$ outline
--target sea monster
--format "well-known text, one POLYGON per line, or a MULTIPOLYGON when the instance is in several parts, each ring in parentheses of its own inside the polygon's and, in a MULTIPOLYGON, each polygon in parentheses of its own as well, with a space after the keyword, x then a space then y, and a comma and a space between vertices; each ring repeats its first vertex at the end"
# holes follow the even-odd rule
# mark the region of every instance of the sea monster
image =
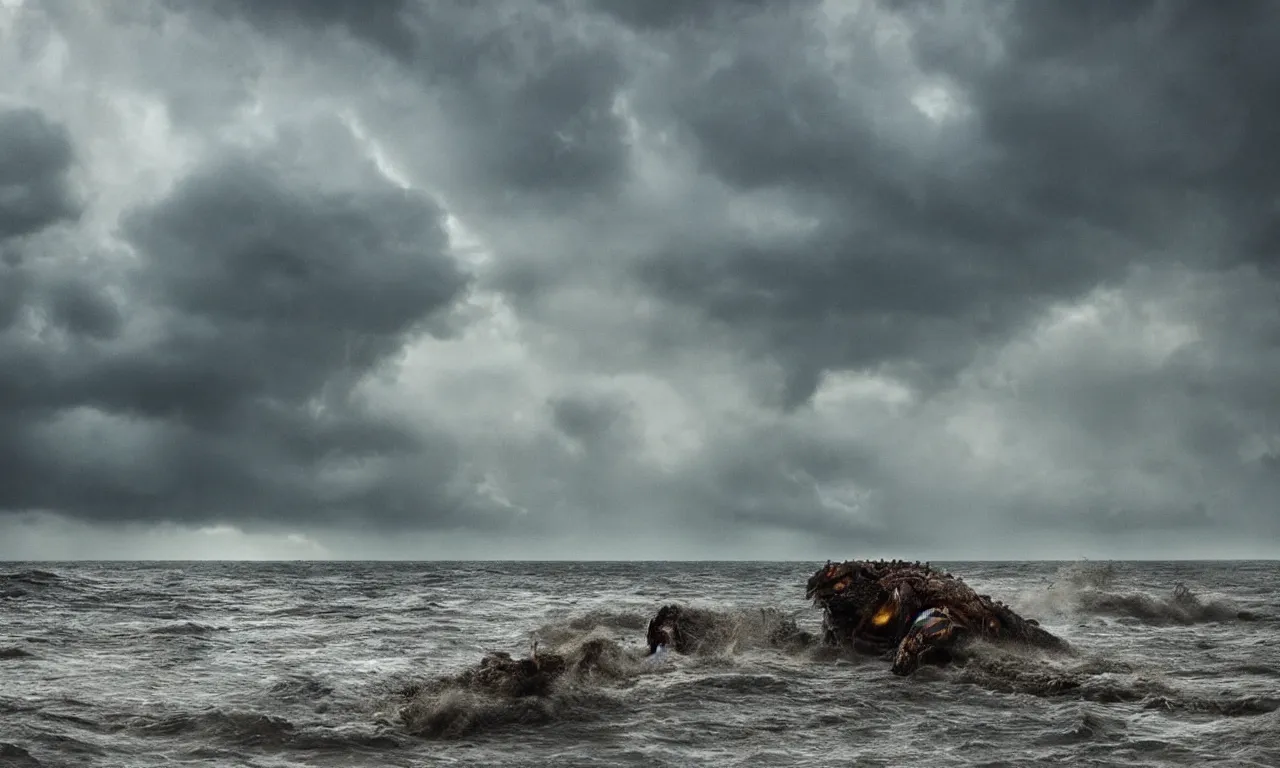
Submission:
POLYGON ((909 675, 923 664, 947 664, 975 640, 1069 652, 1069 644, 1041 627, 1035 619, 1024 618, 1008 606, 974 590, 959 577, 932 568, 928 563, 895 560, 829 562, 812 575, 806 584, 806 597, 823 609, 823 639, 827 644, 848 647, 864 652, 892 654, 892 671, 898 675, 909 675))
MULTIPOLYGON (((955 660, 974 639, 1069 652, 1069 644, 1041 627, 1036 620, 1022 617, 1006 605, 978 593, 958 577, 934 569, 928 564, 896 560, 828 562, 808 579, 805 596, 823 610, 823 628, 820 643, 892 659, 892 673, 902 676, 910 675, 923 664, 943 665, 955 660)), ((650 621, 646 637, 650 655, 663 648, 682 653, 690 646, 686 615, 679 606, 667 605, 650 621)), ((785 632, 777 639, 788 643, 809 642, 808 633, 785 632)))

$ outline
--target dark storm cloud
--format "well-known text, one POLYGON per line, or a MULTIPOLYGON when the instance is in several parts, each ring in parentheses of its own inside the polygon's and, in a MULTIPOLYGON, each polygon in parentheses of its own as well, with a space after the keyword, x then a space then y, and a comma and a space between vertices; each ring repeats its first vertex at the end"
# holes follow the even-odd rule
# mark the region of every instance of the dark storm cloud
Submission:
POLYGON ((74 216, 79 208, 71 190, 68 175, 75 156, 65 128, 52 122, 36 110, 24 108, 16 109, 0 107, 0 241, 36 232, 62 219, 74 216))
POLYGON ((702 26, 717 19, 755 13, 770 4, 776 7, 801 4, 809 6, 815 5, 811 0, 739 0, 716 3, 687 2, 683 0, 647 0, 643 2, 633 2, 629 0, 590 0, 587 6, 606 13, 626 24, 645 31, 668 30, 685 26, 702 26))
POLYGON ((461 151, 458 170, 503 191, 492 202, 517 194, 525 206, 561 196, 607 194, 628 171, 624 122, 613 112, 613 102, 627 75, 625 64, 609 41, 576 32, 575 9, 560 3, 512 2, 486 3, 412 3, 401 0, 380 0, 366 5, 326 1, 270 3, 233 0, 195 11, 240 17, 278 39, 295 40, 301 30, 346 31, 400 65, 422 91, 413 97, 436 99, 449 125, 454 151, 461 151))
POLYGON ((902 530, 894 530, 893 515, 872 492, 886 479, 874 456, 858 445, 840 445, 788 430, 772 430, 767 433, 729 428, 702 461, 684 471, 680 480, 686 503, 699 512, 691 526, 712 534, 718 529, 785 531, 806 533, 831 542, 855 541, 860 546, 880 546, 902 536, 902 530))
POLYGON ((63 279, 50 287, 47 299, 47 307, 51 320, 72 334, 100 339, 112 338, 118 333, 123 320, 120 309, 112 300, 90 282, 82 280, 63 279))
POLYGON ((556 427, 567 436, 593 449, 612 438, 625 438, 633 427, 630 410, 627 405, 604 397, 579 394, 554 397, 549 404, 556 427))
MULTIPOLYGON (((1276 532, 1280 521, 1262 500, 1278 488, 1266 475, 1258 447, 1280 435, 1280 402, 1269 391, 1280 366, 1280 287, 1277 283, 1276 190, 1280 188, 1280 155, 1273 138, 1280 129, 1280 104, 1270 95, 1280 90, 1280 9, 1271 3, 1014 3, 988 15, 999 23, 1002 51, 988 60, 958 42, 955 17, 944 19, 935 6, 912 5, 916 55, 928 69, 956 80, 980 124, 984 144, 998 153, 1003 189, 1017 195, 1044 224, 1035 234, 1037 242, 1051 243, 1067 226, 1105 232, 1118 244, 1099 260, 1162 268, 1179 266, 1200 273, 1194 280, 1146 289, 1153 300, 1182 295, 1176 306, 1199 339, 1158 366, 1144 369, 1135 360, 1097 357, 1025 390, 1034 401, 1019 405, 1027 430, 1063 433, 1047 421, 1070 418, 1079 448, 1082 436, 1106 449, 1073 460, 1107 481, 1040 510, 1030 508, 1010 518, 1029 528, 1050 524, 1084 530, 1165 527, 1197 528, 1207 535, 1239 525, 1276 532)), ((1075 266, 1090 260, 1073 247, 1062 255, 1075 266)), ((1101 268, 1089 274, 1090 281, 1121 283, 1101 268)))
MULTIPOLYGON (((1274 530, 1279 521, 1260 512, 1272 483, 1249 444, 1280 434, 1280 402, 1257 393, 1276 372, 1276 297, 1239 289, 1250 278, 1274 287, 1277 156, 1271 137, 1280 134, 1280 111, 1270 94, 1280 92, 1280 34, 1274 5, 1259 3, 1222 8, 1190 3, 1047 4, 983 5, 977 13, 947 14, 939 4, 897 4, 913 32, 908 49, 923 74, 885 54, 865 13, 839 27, 795 4, 767 14, 716 17, 721 26, 670 35, 675 19, 629 20, 670 64, 632 78, 631 102, 641 121, 669 132, 734 196, 760 195, 807 222, 772 234, 734 230, 715 209, 652 224, 638 260, 622 261, 649 291, 679 307, 699 313, 751 353, 781 362, 785 374, 775 403, 789 409, 807 403, 827 370, 886 370, 936 398, 960 386, 970 398, 996 397, 959 379, 988 352, 1024 334, 1056 303, 1088 300, 1098 288, 1132 289, 1136 300, 1163 301, 1132 282, 1146 268, 1199 271, 1224 292, 1203 303, 1177 301, 1200 335, 1187 352, 1161 363, 1119 358, 1099 368, 1085 353, 1053 379, 1025 381, 1019 398, 992 406, 1025 416, 1023 428, 1045 434, 1046 452, 1079 471, 1055 498, 1043 488, 1028 495, 1016 469, 991 477, 986 487, 916 492, 913 471, 843 467, 827 479, 858 478, 882 510, 898 510, 906 529, 929 535, 919 507, 966 503, 1024 531, 1049 525, 1076 532, 1159 526, 1203 530, 1241 526, 1274 530), (929 84, 945 86, 953 102, 937 122, 912 103, 929 84), (1257 310, 1249 327, 1233 328, 1215 318, 1257 310)), ((687 472, 699 513, 802 529, 817 506, 811 493, 789 479, 758 438, 714 447, 687 472)), ((502 284, 529 315, 555 319, 563 288, 590 259, 509 264, 502 284)), ((933 460, 969 461, 959 447, 933 460)), ((846 536, 860 524, 832 514, 846 536)), ((559 329, 589 339, 593 332, 560 324, 559 329)), ((706 338, 685 336, 674 344, 697 346, 706 338)))
MULTIPOLYGON (((418 43, 407 23, 407 15, 413 5, 407 0, 366 0, 360 3, 353 3, 342 0, 281 0, 277 2, 263 3, 250 0, 218 0, 198 10, 210 11, 224 16, 242 15, 264 29, 276 34, 286 34, 292 26, 300 22, 320 27, 335 27, 345 29, 358 38, 372 43, 398 56, 411 56, 418 43)), ((168 0, 167 6, 174 11, 192 10, 189 5, 173 0, 168 0)))
MULTIPOLYGON (((345 150, 313 153, 322 163, 300 174, 276 157, 214 154, 158 201, 128 212, 119 229, 138 261, 98 282, 28 244, 74 212, 53 129, 14 132, 47 153, 16 167, 24 217, 0 260, 0 394, 5 400, 0 460, 15 469, 0 501, 6 509, 41 506, 92 518, 336 521, 367 515, 383 525, 504 524, 518 508, 550 533, 652 531, 710 542, 790 531, 826 546, 988 542, 996 555, 1005 537, 1118 535, 1128 529, 1277 534, 1280 331, 1276 277, 1280 35, 1274 3, 1106 2, 837 4, 809 2, 234 2, 162 5, 177 18, 135 61, 81 29, 67 45, 166 103, 184 143, 253 134, 303 107, 348 112, 401 176, 436 192, 485 253, 474 284, 449 259, 437 208, 381 182, 333 188, 345 150), (427 350, 409 419, 380 418, 351 395, 354 383, 387 369, 414 336, 437 329, 463 293, 477 291, 467 315, 485 330, 427 350), (201 62, 235 58, 234 71, 203 67, 198 90, 164 63, 196 28, 205 34, 201 62), (225 96, 202 101, 206 82, 225 96)), ((280 145, 322 133, 304 119, 280 145)))
MULTIPOLYGON (((391 362, 411 334, 425 331, 467 289, 468 279, 451 257, 439 209, 426 198, 380 181, 338 190, 317 187, 313 178, 268 153, 229 153, 203 163, 158 203, 129 212, 121 230, 141 258, 125 277, 126 307, 116 307, 87 283, 57 277, 53 265, 29 272, 31 285, 49 284, 47 291, 18 292, 27 309, 60 323, 73 336, 63 343, 40 342, 40 331, 13 326, 0 340, 5 421, 0 447, 6 469, 0 507, 10 510, 48 509, 93 519, 353 522, 362 518, 375 526, 487 525, 498 521, 473 501, 470 487, 453 485, 460 465, 456 448, 445 435, 420 433, 368 412, 352 394, 357 380, 391 362)), ((41 164, 30 164, 40 184, 52 183, 41 164)))
POLYGON ((1271 140, 1280 124, 1280 106, 1270 96, 1280 84, 1280 8, 1265 2, 1206 4, 1173 0, 1168 2, 1013 4, 1004 22, 1003 55, 992 63, 975 62, 955 44, 947 23, 929 24, 927 14, 920 19, 916 50, 919 60, 931 70, 956 76, 970 96, 993 146, 999 147, 1007 165, 1023 169, 1020 189, 1035 208, 1060 219, 1073 218, 1093 222, 1164 246, 1156 231, 1201 206, 1227 210, 1241 229, 1231 251, 1237 258, 1273 260, 1275 243, 1261 244, 1253 236, 1274 218, 1274 191, 1280 179, 1280 156, 1271 140))
MULTIPOLYGON (((557 318, 567 285, 603 285, 606 259, 670 305, 699 314, 750 355, 782 364, 781 389, 769 402, 790 410, 807 403, 828 370, 885 370, 935 397, 952 390, 984 353, 1024 333, 1055 303, 1086 300, 1096 288, 1125 287, 1140 267, 1226 270, 1274 260, 1276 151, 1280 114, 1269 95, 1280 90, 1274 5, 1248 4, 1221 9, 1194 4, 988 4, 966 13, 947 13, 939 4, 894 4, 912 33, 899 60, 881 40, 882 29, 866 10, 839 23, 799 3, 761 7, 732 4, 679 16, 656 6, 606 8, 637 30, 637 48, 618 55, 635 68, 622 84, 638 120, 693 153, 697 168, 723 184, 727 196, 760 196, 805 222, 764 235, 727 225, 723 209, 697 208, 638 226, 624 247, 638 258, 614 258, 608 236, 575 227, 573 207, 556 211, 569 236, 563 256, 506 261, 498 274, 516 307, 582 342, 597 332, 557 318), (951 102, 936 120, 916 105, 931 86, 945 88, 951 102)), ((965 502, 1034 527, 1050 517, 1071 530, 1110 529, 1110 524, 1154 525, 1166 511, 1178 526, 1240 523, 1254 513, 1233 509, 1222 488, 1262 489, 1255 461, 1237 457, 1242 445, 1276 430, 1274 403, 1247 417, 1252 400, 1237 388, 1247 381, 1265 381, 1276 353, 1265 329, 1280 326, 1272 317, 1243 333, 1201 321, 1201 344, 1217 353, 1126 372, 1124 360, 1093 375, 1086 366, 1025 388, 1038 407, 1026 417, 1053 438, 1053 456, 1081 464, 1081 477, 1102 478, 1122 467, 1133 476, 1076 486, 1055 499, 1001 489, 1022 481, 1001 475, 965 502), (1197 460, 1206 468, 1200 482, 1177 482, 1197 460), (1074 515, 1078 507, 1109 511, 1074 515)), ((689 506, 710 517, 868 537, 874 526, 838 512, 816 513, 815 487, 853 477, 885 516, 894 511, 926 535, 920 506, 948 505, 948 491, 912 492, 919 480, 910 469, 843 465, 808 484, 757 436, 713 446, 686 470, 689 506)), ((630 363, 642 369, 677 347, 706 345, 706 336, 672 336, 661 312, 648 328, 651 355, 630 363)), ((1222 312, 1234 299, 1224 296, 1191 312, 1222 312)), ((510 109, 508 123, 521 124, 521 110, 510 109)))
POLYGON ((53 299, 52 320, 61 321, 74 331, 106 332, 110 324, 109 309, 88 285, 77 277, 61 274, 26 253, 29 238, 43 230, 74 219, 80 210, 71 191, 70 178, 74 164, 74 152, 65 128, 31 108, 0 109, 0 257, 0 366, 0 403, 14 408, 25 405, 27 391, 43 386, 48 365, 35 345, 18 341, 10 332, 33 303, 48 297, 53 299))
POLYGON ((915 83, 862 50, 873 50, 871 26, 853 24, 835 30, 838 52, 855 57, 852 65, 838 65, 821 53, 826 22, 778 23, 702 48, 680 49, 681 73, 650 95, 653 104, 668 103, 672 124, 689 138, 705 168, 738 190, 778 190, 817 222, 815 228, 765 244, 731 236, 711 242, 681 237, 665 243, 638 271, 656 292, 737 328, 750 343, 777 357, 791 370, 788 405, 806 400, 824 370, 889 365, 900 374, 943 383, 969 363, 977 346, 1005 338, 1051 301, 1078 298, 1095 286, 1120 281, 1134 262, 1210 259, 1175 251, 1186 228, 1207 214, 1228 217, 1234 228, 1230 258, 1274 259, 1266 227, 1274 217, 1277 152, 1270 144, 1280 125, 1280 110, 1268 95, 1280 88, 1275 8, 1265 4, 1217 11, 1200 4, 1154 5, 1147 8, 1016 4, 1013 19, 1003 19, 990 4, 984 21, 997 24, 1005 50, 992 62, 978 60, 978 40, 956 35, 952 15, 928 24, 941 7, 925 4, 913 52, 929 71, 948 80, 963 111, 936 127, 909 103, 915 83))
POLYGON ((380 364, 463 289, 466 280, 449 256, 437 209, 421 197, 389 186, 350 195, 309 192, 300 180, 289 184, 257 158, 226 158, 192 175, 160 205, 131 214, 122 225, 125 234, 144 256, 133 287, 165 314, 166 332, 143 349, 116 355, 83 378, 80 387, 107 407, 214 427, 263 402, 302 404, 333 386, 339 390, 380 364))

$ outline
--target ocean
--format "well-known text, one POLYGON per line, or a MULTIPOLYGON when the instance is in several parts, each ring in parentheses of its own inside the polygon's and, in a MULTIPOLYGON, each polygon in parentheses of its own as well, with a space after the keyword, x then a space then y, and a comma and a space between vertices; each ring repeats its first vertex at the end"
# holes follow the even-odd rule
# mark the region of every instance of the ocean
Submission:
POLYGON ((822 563, 375 563, 0 563, 0 766, 491 766, 1280 766, 1280 562, 937 563, 1068 640, 1078 652, 1066 658, 1002 648, 978 648, 964 664, 895 678, 887 662, 815 649, 779 649, 765 640, 778 611, 816 632, 821 614, 803 600, 804 581, 822 563), (536 637, 540 652, 572 652, 591 639, 607 640, 608 663, 539 697, 495 698, 449 680, 494 650, 524 657, 536 637), (697 655, 644 657, 645 624, 668 601, 703 608, 718 615, 717 641, 697 655))

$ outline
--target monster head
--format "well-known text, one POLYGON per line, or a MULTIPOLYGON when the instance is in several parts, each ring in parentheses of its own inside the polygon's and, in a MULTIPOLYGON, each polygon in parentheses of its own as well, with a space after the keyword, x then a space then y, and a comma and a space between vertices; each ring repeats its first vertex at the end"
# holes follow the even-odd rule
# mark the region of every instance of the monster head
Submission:
POLYGON ((848 561, 834 564, 829 563, 812 575, 807 583, 806 596, 823 608, 833 629, 844 636, 853 631, 865 642, 895 644, 918 609, 910 588, 903 585, 889 590, 883 585, 884 569, 871 562, 848 561))
POLYGON ((848 561, 841 563, 828 563, 809 578, 806 589, 806 599, 810 599, 821 605, 825 606, 834 601, 854 605, 863 610, 870 610, 878 603, 883 601, 883 591, 879 584, 879 575, 864 563, 856 561, 848 561))

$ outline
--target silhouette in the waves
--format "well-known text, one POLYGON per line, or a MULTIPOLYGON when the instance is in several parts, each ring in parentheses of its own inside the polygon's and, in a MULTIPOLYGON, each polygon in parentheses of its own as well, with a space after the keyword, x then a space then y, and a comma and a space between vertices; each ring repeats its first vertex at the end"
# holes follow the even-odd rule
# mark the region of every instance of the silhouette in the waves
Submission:
POLYGON ((761 632, 756 636, 769 646, 781 649, 804 648, 816 642, 816 637, 811 633, 800 629, 794 620, 775 609, 761 609, 757 615, 736 614, 684 607, 672 604, 663 606, 649 623, 646 634, 649 656, 663 648, 683 655, 713 650, 733 642, 733 625, 749 619, 761 632))

